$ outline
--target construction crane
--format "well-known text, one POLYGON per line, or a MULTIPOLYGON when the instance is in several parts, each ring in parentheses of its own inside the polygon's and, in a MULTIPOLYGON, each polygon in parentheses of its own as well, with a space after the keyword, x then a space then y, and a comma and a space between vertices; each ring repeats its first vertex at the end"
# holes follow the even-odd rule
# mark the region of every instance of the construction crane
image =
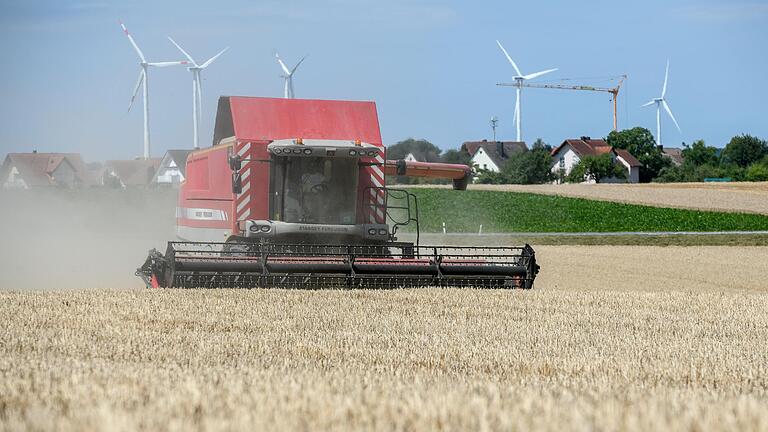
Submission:
POLYGON ((627 75, 621 75, 617 84, 616 87, 611 88, 607 87, 599 87, 584 85, 545 84, 521 83, 498 83, 499 86, 505 86, 518 87, 518 86, 534 88, 542 88, 568 90, 575 90, 599 92, 606 92, 612 94, 613 110, 613 130, 617 131, 617 100, 620 89, 623 83, 627 79, 627 75))

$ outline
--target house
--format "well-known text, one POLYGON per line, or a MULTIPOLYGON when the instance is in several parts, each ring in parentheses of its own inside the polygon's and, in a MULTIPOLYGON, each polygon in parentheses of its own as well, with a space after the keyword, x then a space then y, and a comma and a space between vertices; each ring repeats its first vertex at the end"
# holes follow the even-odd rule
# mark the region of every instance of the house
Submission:
POLYGON ((407 162, 423 162, 425 161, 424 158, 421 159, 415 156, 414 153, 409 153, 402 159, 405 160, 407 162))
POLYGON ((185 178, 187 156, 193 151, 191 150, 168 150, 162 159, 159 166, 154 175, 151 181, 152 184, 178 186, 185 178))
POLYGON ((508 158, 514 153, 528 150, 525 142, 505 141, 490 142, 486 140, 481 141, 476 141, 464 142, 461 147, 461 151, 468 153, 471 159, 471 164, 476 166, 480 169, 499 172, 508 158))
POLYGON ((674 166, 680 166, 683 162, 683 158, 682 149, 678 148, 662 148, 662 154, 667 157, 671 160, 674 166))
POLYGON ((0 169, 0 184, 3 189, 26 189, 40 187, 71 187, 91 186, 96 183, 80 155, 75 153, 39 153, 34 151, 30 153, 8 153, 0 169))
POLYGON ((150 159, 120 160, 107 160, 99 180, 102 185, 110 185, 123 188, 134 187, 145 187, 150 185, 160 165, 161 159, 157 158, 150 159))
MULTIPOLYGON (((559 146, 551 151, 551 155, 553 159, 551 170, 555 175, 558 183, 562 182, 564 177, 568 175, 574 166, 585 156, 598 156, 604 154, 609 153, 614 163, 618 163, 626 169, 627 173, 626 179, 619 179, 615 178, 603 179, 600 181, 605 183, 614 182, 620 182, 639 183, 639 171, 642 164, 626 150, 613 148, 605 140, 599 139, 592 139, 589 137, 582 137, 579 139, 567 139, 559 146)), ((595 183, 595 179, 585 179, 584 183, 595 183)))

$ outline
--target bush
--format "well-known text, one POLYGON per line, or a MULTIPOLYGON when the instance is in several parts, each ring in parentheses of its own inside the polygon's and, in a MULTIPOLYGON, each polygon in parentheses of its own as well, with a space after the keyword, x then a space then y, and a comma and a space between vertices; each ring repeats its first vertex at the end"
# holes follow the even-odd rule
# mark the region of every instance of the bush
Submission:
POLYGON ((748 181, 768 181, 768 164, 759 163, 755 163, 750 166, 746 171, 745 178, 748 181))

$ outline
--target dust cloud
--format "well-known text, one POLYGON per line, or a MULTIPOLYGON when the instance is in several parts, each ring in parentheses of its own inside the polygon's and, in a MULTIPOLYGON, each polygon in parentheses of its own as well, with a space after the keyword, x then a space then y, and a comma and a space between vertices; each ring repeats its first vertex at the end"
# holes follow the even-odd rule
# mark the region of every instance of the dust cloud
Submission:
POLYGON ((164 252, 167 241, 174 239, 176 190, 49 189, 0 191, 0 290, 30 290, 89 288, 143 288, 141 280, 133 274, 143 262, 149 249, 156 248, 164 252))

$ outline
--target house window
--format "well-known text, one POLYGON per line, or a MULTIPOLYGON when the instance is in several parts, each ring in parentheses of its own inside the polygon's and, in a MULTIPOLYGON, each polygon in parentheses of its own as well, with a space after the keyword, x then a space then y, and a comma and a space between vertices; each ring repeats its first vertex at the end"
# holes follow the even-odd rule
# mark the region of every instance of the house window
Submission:
POLYGON ((487 170, 487 164, 483 164, 483 169, 486 170, 487 170))
POLYGON ((560 169, 564 169, 565 167, 565 161, 564 157, 561 156, 559 159, 559 165, 560 169))

